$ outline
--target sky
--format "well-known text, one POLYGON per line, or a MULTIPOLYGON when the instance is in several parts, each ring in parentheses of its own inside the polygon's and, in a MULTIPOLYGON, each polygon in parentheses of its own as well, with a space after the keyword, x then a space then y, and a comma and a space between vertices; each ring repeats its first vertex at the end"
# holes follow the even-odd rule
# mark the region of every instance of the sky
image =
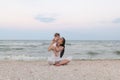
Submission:
POLYGON ((53 37, 54 33, 58 32, 59 33, 68 40, 120 40, 120 36, 119 38, 120 32, 120 4, 119 6, 120 0, 0 0, 0 40, 51 40, 53 37))

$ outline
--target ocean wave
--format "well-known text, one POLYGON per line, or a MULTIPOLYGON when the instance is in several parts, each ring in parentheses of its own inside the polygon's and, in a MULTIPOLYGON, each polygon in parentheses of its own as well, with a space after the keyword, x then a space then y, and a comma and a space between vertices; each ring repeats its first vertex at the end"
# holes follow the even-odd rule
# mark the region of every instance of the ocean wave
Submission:
POLYGON ((41 45, 39 45, 22 45, 25 47, 37 47, 41 45))
POLYGON ((69 43, 66 43, 66 45, 71 46, 73 44, 69 43))
POLYGON ((80 55, 82 53, 73 53, 76 55, 80 55))
POLYGON ((0 47, 8 47, 12 45, 10 45, 0 45, 0 47))
POLYGON ((51 43, 43 43, 40 45, 49 45, 51 43))
POLYGON ((9 56, 0 56, 0 60, 20 60, 27 61, 40 60, 45 60, 47 57, 42 56, 38 57, 31 56, 25 55, 13 55, 9 56))
POLYGON ((91 51, 86 53, 89 55, 94 56, 100 54, 97 52, 93 52, 91 51))
POLYGON ((23 50, 25 48, 0 48, 0 51, 6 51, 17 50, 23 50))

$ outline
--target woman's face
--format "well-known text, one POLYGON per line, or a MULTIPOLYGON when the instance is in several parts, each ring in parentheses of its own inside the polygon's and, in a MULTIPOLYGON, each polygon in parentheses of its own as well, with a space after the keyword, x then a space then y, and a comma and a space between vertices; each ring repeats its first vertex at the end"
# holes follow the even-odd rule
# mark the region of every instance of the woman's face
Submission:
POLYGON ((63 39, 61 38, 59 38, 58 43, 61 44, 63 43, 63 39))

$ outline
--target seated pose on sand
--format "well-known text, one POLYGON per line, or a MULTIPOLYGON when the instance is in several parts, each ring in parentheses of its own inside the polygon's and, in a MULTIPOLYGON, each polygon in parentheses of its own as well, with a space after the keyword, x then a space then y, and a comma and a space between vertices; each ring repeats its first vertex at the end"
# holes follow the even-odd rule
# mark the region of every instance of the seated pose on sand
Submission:
POLYGON ((72 57, 62 58, 60 58, 60 53, 63 51, 64 47, 63 45, 65 44, 65 39, 62 37, 63 38, 59 38, 57 42, 56 46, 52 46, 49 48, 47 49, 50 50, 51 50, 55 53, 50 57, 48 58, 48 62, 49 64, 58 66, 67 64, 68 63, 71 61, 72 57))

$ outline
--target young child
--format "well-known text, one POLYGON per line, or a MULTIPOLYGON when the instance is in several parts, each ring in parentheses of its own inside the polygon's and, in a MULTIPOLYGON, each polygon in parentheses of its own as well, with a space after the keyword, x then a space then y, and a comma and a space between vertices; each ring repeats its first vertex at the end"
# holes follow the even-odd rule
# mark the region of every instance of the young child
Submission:
POLYGON ((59 33, 55 33, 54 36, 54 37, 49 47, 48 46, 48 51, 54 50, 54 49, 57 45, 57 41, 59 40, 60 36, 60 34, 59 33))

